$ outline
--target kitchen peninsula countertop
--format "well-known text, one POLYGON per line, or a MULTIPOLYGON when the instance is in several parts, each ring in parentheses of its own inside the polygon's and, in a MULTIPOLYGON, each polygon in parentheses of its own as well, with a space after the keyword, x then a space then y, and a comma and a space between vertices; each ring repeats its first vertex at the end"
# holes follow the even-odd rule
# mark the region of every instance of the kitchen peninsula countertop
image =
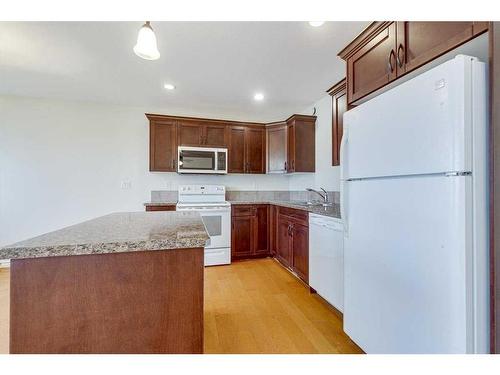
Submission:
POLYGON ((199 214, 194 212, 133 212, 113 213, 13 244, 0 249, 0 259, 17 259, 98 254, 117 253, 141 251, 179 249, 205 247, 209 237, 199 214))

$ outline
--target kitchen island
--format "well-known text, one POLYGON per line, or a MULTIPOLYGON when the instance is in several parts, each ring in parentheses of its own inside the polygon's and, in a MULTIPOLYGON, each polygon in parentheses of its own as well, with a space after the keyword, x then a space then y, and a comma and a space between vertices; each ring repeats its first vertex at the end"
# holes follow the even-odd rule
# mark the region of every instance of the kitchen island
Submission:
POLYGON ((199 214, 190 212, 133 212, 111 214, 81 223, 0 249, 0 259, 11 259, 10 286, 10 353, 203 353, 203 250, 209 238, 199 214))

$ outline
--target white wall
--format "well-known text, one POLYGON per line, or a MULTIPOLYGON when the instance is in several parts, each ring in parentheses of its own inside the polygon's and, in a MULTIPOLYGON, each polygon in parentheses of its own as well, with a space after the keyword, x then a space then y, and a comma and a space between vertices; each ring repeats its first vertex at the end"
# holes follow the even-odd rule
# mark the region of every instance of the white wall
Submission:
MULTIPOLYGON (((0 96, 0 246, 8 244, 114 211, 143 210, 142 204, 150 199, 150 191, 176 189, 179 183, 224 183, 229 189, 248 190, 288 190, 291 176, 273 175, 180 176, 175 173, 149 173, 149 130, 145 112, 174 113, 166 109, 147 109, 78 102, 68 102, 40 99, 0 96), (121 189, 121 181, 131 181, 131 189, 121 189)), ((192 113, 187 115, 204 115, 192 113)))
POLYGON ((290 176, 290 190, 302 190, 308 187, 319 189, 321 187, 329 191, 339 191, 340 185, 340 168, 331 166, 332 160, 332 120, 331 97, 326 94, 323 98, 301 112, 309 115, 313 113, 313 108, 316 107, 316 114, 317 118, 316 125, 316 150, 315 154, 316 162, 316 173, 308 174, 298 174, 290 176))

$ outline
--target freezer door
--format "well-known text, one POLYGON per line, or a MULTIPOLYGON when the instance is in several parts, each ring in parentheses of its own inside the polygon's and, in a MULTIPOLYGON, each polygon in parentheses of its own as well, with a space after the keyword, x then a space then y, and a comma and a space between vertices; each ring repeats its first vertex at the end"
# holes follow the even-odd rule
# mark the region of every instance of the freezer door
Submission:
MULTIPOLYGON (((475 92, 486 92, 484 64, 465 56, 459 56, 422 74, 360 105, 344 114, 344 135, 347 148, 343 156, 348 159, 348 165, 344 173, 344 178, 357 178, 438 173, 453 171, 471 171, 472 133, 473 124, 472 111, 472 85, 476 85, 475 92), (473 63, 477 72, 473 81, 471 72, 473 63)), ((474 108, 481 111, 486 111, 485 104, 474 108)), ((484 121, 473 126, 487 127, 484 121)), ((486 148, 485 140, 477 139, 483 142, 486 148)))
POLYGON ((416 177, 365 180, 347 182, 347 206, 349 226, 348 236, 344 238, 345 285, 344 306, 344 330, 366 353, 463 353, 473 350, 472 289, 472 237, 471 222, 472 204, 470 199, 471 177, 420 176, 416 177))

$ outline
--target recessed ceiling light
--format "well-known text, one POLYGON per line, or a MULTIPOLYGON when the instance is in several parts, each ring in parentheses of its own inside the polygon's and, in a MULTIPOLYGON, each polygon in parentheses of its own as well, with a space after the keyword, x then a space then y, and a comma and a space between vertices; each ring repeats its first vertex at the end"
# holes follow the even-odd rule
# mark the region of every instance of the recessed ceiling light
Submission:
POLYGON ((323 25, 324 23, 324 21, 309 21, 309 24, 314 27, 319 27, 323 25))
POLYGON ((169 83, 165 83, 167 84, 164 84, 164 88, 168 90, 173 90, 175 89, 175 85, 169 83))
POLYGON ((254 96, 254 100, 258 101, 262 101, 264 99, 264 95, 261 93, 256 93, 254 96))

